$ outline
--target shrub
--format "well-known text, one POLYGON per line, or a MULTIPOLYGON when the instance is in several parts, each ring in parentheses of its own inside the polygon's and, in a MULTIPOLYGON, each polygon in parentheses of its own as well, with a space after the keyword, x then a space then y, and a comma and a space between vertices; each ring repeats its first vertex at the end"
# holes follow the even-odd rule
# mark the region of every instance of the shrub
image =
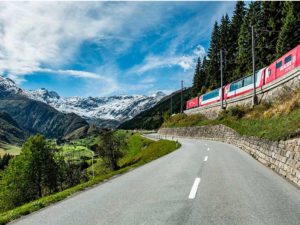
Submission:
POLYGON ((232 117, 234 117, 238 119, 242 118, 246 113, 247 112, 247 108, 244 106, 232 106, 234 107, 230 107, 227 111, 227 114, 232 117))

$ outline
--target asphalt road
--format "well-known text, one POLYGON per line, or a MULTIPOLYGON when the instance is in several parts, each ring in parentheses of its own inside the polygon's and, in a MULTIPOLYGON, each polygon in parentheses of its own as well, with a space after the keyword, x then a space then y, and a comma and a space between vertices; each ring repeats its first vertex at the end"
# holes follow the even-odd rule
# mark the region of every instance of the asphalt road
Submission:
POLYGON ((28 225, 132 225, 158 225, 162 224, 171 225, 175 224, 186 225, 200 224, 205 225, 220 225, 224 224, 231 225, 261 225, 300 225, 300 190, 278 175, 258 162, 242 150, 227 144, 217 142, 186 139, 178 139, 183 144, 180 149, 170 154, 125 174, 37 212, 20 219, 11 224, 28 225))

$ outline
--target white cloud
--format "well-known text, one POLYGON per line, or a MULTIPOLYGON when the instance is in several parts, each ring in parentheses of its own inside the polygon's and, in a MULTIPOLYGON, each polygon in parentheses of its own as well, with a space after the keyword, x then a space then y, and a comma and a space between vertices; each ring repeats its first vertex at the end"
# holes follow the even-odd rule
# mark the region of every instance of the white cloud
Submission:
POLYGON ((199 57, 203 58, 206 55, 205 50, 203 46, 199 45, 193 50, 193 53, 189 55, 161 56, 156 56, 150 55, 146 57, 143 63, 135 66, 129 72, 134 73, 141 74, 145 72, 160 68, 179 66, 181 68, 185 71, 192 69, 195 65, 196 59, 199 57))
POLYGON ((152 76, 153 77, 149 76, 145 78, 139 83, 146 84, 151 84, 155 82, 156 80, 156 78, 152 76))
MULTIPOLYGON (((189 47, 198 45, 201 37, 196 31, 201 31, 202 34, 208 35, 207 29, 210 25, 202 23, 195 30, 195 21, 202 21, 206 15, 199 15, 199 19, 192 18, 184 24, 162 31, 162 39, 149 44, 158 45, 166 40, 172 40, 167 50, 160 55, 148 55, 142 64, 136 66, 130 70, 121 72, 114 68, 114 58, 103 58, 105 66, 88 71, 80 71, 69 69, 78 55, 79 47, 86 41, 93 41, 103 45, 106 51, 113 55, 119 55, 131 47, 134 42, 139 41, 146 37, 148 33, 159 32, 161 27, 168 27, 165 21, 175 15, 172 10, 176 11, 177 7, 194 7, 185 3, 172 3, 96 2, 0 2, 0 74, 5 74, 19 83, 23 82, 27 75, 39 72, 43 72, 59 76, 70 76, 82 79, 86 84, 86 95, 105 95, 121 90, 142 90, 147 87, 149 88, 156 81, 150 77, 142 81, 137 85, 128 86, 118 83, 118 78, 133 72, 140 74, 158 68, 172 67, 177 66, 187 72, 194 67, 196 58, 205 54, 204 48, 200 45, 189 54, 180 54, 186 52, 186 48, 180 50, 179 46, 184 45, 189 47), (189 37, 193 39, 187 43, 183 40, 189 37)), ((221 10, 226 11, 226 3, 221 10)), ((152 47, 147 45, 147 51, 152 47)), ((209 13, 219 16, 222 14, 209 13)), ((105 51, 102 57, 106 57, 105 51)))
POLYGON ((206 54, 205 49, 203 46, 199 45, 194 49, 193 53, 196 55, 196 56, 201 58, 202 60, 203 58, 206 54))
POLYGON ((103 79, 103 76, 97 75, 99 74, 84 71, 72 70, 59 70, 47 69, 39 68, 34 71, 36 72, 42 72, 46 73, 55 74, 66 75, 75 77, 80 78, 101 79, 99 80, 103 79))
POLYGON ((133 3, 128 4, 123 2, 116 3, 90 2, 0 2, 0 74, 6 74, 16 80, 21 81, 24 74, 29 74, 43 70, 48 70, 40 68, 48 68, 56 71, 60 74, 75 76, 76 75, 87 78, 92 78, 91 74, 87 74, 68 71, 61 73, 58 70, 71 64, 75 58, 80 45, 85 41, 90 40, 104 41, 109 39, 112 44, 116 38, 122 41, 113 49, 118 53, 130 47, 131 44, 138 36, 143 34, 144 29, 152 26, 160 20, 162 14, 161 10, 150 10, 146 8, 142 11, 139 4, 133 3), (138 20, 135 18, 142 18, 138 20))

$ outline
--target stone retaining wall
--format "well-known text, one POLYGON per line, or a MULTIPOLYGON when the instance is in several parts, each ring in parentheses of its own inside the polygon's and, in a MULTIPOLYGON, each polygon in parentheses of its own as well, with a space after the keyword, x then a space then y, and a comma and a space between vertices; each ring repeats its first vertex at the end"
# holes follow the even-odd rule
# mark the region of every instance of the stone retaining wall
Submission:
POLYGON ((275 171, 300 187, 300 139, 293 139, 285 141, 275 141, 275 142, 255 137, 242 136, 229 127, 222 125, 217 125, 213 126, 209 126, 177 128, 162 128, 157 132, 161 135, 167 135, 181 137, 186 137, 213 140, 224 142, 235 145, 251 155, 263 164, 271 168, 275 171))
MULTIPOLYGON (((257 89, 257 95, 259 103, 263 101, 272 101, 277 99, 282 93, 288 89, 292 91, 299 87, 300 83, 300 66, 287 74, 268 84, 262 87, 257 89)), ((221 104, 222 103, 219 102, 203 107, 196 108, 184 111, 184 113, 188 115, 201 113, 210 119, 215 119, 222 110, 221 108, 221 104)), ((251 106, 252 104, 253 93, 252 92, 229 100, 224 100, 224 107, 228 108, 229 107, 240 105, 251 106)))

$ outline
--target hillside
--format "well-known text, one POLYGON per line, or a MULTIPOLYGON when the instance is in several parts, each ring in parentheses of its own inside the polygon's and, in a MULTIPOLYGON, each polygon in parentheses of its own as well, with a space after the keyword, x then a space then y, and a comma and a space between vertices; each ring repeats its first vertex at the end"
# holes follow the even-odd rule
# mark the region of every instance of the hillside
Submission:
POLYGON ((41 133, 48 137, 63 137, 67 135, 75 130, 84 126, 88 126, 87 122, 76 114, 65 114, 60 112, 56 110, 50 106, 44 103, 25 98, 18 98, 14 99, 0 99, 0 111, 4 111, 8 113, 22 128, 32 134, 41 133))
POLYGON ((235 130, 240 134, 250 136, 255 136, 271 140, 282 140, 300 137, 300 90, 283 93, 278 99, 273 101, 274 102, 263 103, 253 108, 240 106, 238 107, 231 107, 221 113, 217 119, 210 120, 199 114, 192 115, 188 116, 184 114, 178 114, 165 121, 162 127, 182 127, 195 126, 214 125, 223 124, 235 130))
MULTIPOLYGON (((12 118, 15 123, 5 117, 5 126, 11 130, 13 126, 16 132, 12 132, 18 136, 14 137, 17 139, 22 136, 19 129, 24 130, 26 133, 31 134, 40 133, 50 138, 62 138, 80 128, 89 126, 87 122, 79 116, 73 113, 67 114, 58 111, 52 107, 42 102, 30 99, 28 93, 20 88, 11 80, 0 76, 0 111, 5 112, 12 118), (10 125, 8 127, 8 121, 10 125)), ((10 141, 15 138, 10 137, 10 141)))
POLYGON ((9 116, 9 114, 2 112, 0 112, 0 142, 11 143, 9 144, 16 143, 20 143, 25 140, 25 139, 27 136, 26 132, 20 128, 18 124, 9 116))
MULTIPOLYGON (((181 95, 181 91, 179 90, 165 97, 160 101, 153 107, 149 109, 142 112, 136 116, 134 118, 123 123, 117 128, 122 129, 148 129, 146 130, 158 129, 164 121, 164 117, 169 117, 170 115, 171 96, 172 96, 173 108, 173 113, 179 113, 180 111, 181 104, 180 103, 181 95)), ((185 102, 190 98, 190 94, 191 90, 189 87, 188 89, 184 90, 183 97, 183 102, 185 108, 185 102)))

